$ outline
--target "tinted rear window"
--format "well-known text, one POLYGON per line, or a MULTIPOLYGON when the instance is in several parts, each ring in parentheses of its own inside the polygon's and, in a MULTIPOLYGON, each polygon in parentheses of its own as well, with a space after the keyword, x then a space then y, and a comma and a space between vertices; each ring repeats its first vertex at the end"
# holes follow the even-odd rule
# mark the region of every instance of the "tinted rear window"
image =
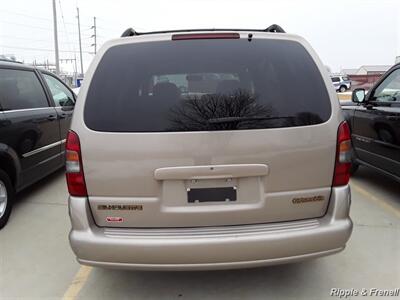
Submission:
POLYGON ((324 83, 319 71, 312 58, 301 44, 293 41, 254 39, 250 42, 245 39, 234 40, 196 40, 149 42, 114 46, 104 54, 92 78, 85 105, 84 116, 86 125, 93 130, 119 132, 143 132, 235 130, 273 128, 319 124, 328 120, 331 114, 330 100, 324 83))
POLYGON ((27 109, 47 107, 49 106, 45 92, 36 74, 32 71, 8 69, 0 69, 0 110, 12 110, 27 109))

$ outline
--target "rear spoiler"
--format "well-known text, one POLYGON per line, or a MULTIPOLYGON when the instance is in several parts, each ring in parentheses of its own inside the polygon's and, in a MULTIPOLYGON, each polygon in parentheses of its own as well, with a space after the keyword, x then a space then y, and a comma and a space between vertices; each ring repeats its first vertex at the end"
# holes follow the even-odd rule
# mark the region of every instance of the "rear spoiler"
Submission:
POLYGON ((209 29, 199 29, 177 30, 158 31, 146 32, 140 32, 140 33, 131 28, 126 29, 121 36, 122 37, 126 37, 143 35, 154 34, 170 33, 191 32, 213 31, 249 31, 260 32, 285 33, 285 32, 282 27, 276 24, 274 24, 264 29, 219 29, 215 28, 209 29))

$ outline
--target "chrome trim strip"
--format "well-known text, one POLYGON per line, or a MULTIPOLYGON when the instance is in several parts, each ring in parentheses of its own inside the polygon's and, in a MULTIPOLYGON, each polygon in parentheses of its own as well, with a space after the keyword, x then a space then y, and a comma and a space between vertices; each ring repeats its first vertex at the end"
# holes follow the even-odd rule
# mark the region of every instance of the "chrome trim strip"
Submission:
POLYGON ((61 140, 51 144, 49 144, 40 148, 35 149, 29 152, 22 154, 22 155, 24 158, 29 157, 36 154, 54 147, 62 144, 66 142, 66 139, 62 139, 64 140, 61 140))
POLYGON ((36 165, 37 166, 44 164, 48 162, 61 156, 62 154, 60 153, 58 153, 52 156, 47 158, 36 165))
POLYGON ((48 109, 53 108, 55 107, 48 106, 48 107, 32 108, 20 109, 4 110, 1 112, 6 113, 15 112, 28 111, 37 110, 48 109))
POLYGON ((0 110, 0 112, 6 113, 15 112, 27 111, 40 110, 45 109, 58 108, 60 109, 66 107, 73 107, 73 105, 69 106, 50 106, 46 107, 32 108, 18 109, 4 110, 0 110))
POLYGON ((355 134, 352 134, 352 138, 353 137, 357 140, 361 142, 370 143, 374 140, 373 139, 368 137, 363 136, 355 134))

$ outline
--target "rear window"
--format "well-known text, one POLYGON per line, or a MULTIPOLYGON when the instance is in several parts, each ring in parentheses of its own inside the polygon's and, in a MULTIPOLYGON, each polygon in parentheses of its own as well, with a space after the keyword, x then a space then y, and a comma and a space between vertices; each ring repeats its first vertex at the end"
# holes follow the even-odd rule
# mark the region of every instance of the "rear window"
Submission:
POLYGON ((33 71, 8 69, 0 69, 0 110, 12 110, 29 109, 47 107, 49 106, 45 92, 37 76, 33 71))
POLYGON ((159 132, 192 131, 235 130, 275 128, 318 124, 328 120, 331 114, 330 100, 322 77, 312 58, 301 44, 292 41, 261 39, 236 39, 234 40, 199 40, 165 41, 138 43, 114 46, 105 52, 92 78, 85 103, 84 116, 86 125, 93 130, 116 132, 159 132))

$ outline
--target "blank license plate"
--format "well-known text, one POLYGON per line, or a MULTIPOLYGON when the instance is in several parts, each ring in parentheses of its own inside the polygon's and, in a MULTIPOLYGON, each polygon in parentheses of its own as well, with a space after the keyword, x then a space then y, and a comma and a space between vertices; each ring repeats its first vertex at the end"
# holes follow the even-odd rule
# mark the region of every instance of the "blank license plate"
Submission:
POLYGON ((201 202, 217 202, 236 201, 237 195, 236 188, 232 187, 220 187, 218 188, 196 188, 188 190, 187 195, 188 193, 188 203, 201 202))

